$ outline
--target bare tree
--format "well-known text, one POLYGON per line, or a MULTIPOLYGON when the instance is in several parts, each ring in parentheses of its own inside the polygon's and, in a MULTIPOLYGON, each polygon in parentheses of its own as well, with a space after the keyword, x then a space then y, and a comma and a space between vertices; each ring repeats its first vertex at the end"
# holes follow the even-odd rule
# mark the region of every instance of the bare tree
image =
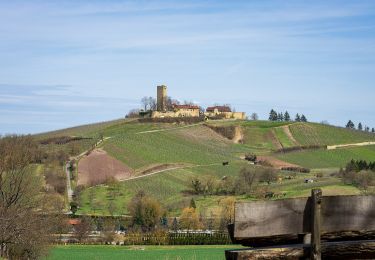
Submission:
POLYGON ((147 110, 149 104, 149 100, 148 97, 144 96, 146 97, 144 97, 141 99, 141 103, 144 109, 144 111, 148 111, 147 110))
POLYGON ((34 173, 33 168, 30 164, 35 161, 35 155, 38 149, 31 137, 26 136, 9 136, 0 139, 0 256, 4 258, 17 259, 15 258, 35 259, 41 257, 47 250, 52 238, 51 234, 55 231, 56 222, 53 216, 57 214, 49 214, 51 209, 44 207, 45 196, 40 194, 42 180, 34 173))
POLYGON ((250 120, 257 121, 259 118, 257 113, 252 113, 250 117, 252 119, 250 120))
POLYGON ((74 233, 77 239, 80 243, 84 241, 88 236, 92 228, 92 223, 90 218, 89 217, 85 217, 81 219, 80 220, 77 225, 74 226, 74 233))

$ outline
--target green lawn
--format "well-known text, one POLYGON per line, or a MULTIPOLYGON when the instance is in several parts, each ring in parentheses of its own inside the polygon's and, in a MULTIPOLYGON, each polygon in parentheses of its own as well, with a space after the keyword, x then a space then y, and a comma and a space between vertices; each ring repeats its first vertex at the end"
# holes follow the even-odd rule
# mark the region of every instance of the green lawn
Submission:
POLYGON ((351 159, 373 161, 375 160, 375 146, 362 146, 364 147, 347 148, 343 148, 332 150, 308 150, 297 152, 292 152, 284 154, 277 155, 276 157, 282 160, 303 166, 309 168, 315 168, 344 167, 351 159))
POLYGON ((230 246, 99 246, 95 245, 91 246, 85 246, 73 245, 71 246, 57 246, 51 250, 49 257, 45 260, 79 259, 83 260, 121 259, 154 260, 206 260, 225 259, 225 250, 230 249, 237 249, 243 247, 234 245, 230 246))

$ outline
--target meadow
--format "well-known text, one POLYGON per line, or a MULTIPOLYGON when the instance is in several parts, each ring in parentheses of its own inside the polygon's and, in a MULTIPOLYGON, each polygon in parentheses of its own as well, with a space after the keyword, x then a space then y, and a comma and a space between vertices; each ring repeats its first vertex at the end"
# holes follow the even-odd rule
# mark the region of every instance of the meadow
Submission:
POLYGON ((224 251, 230 249, 237 249, 243 247, 234 245, 230 246, 99 246, 95 245, 89 246, 69 245, 71 246, 57 246, 51 250, 50 255, 44 260, 61 260, 80 259, 84 260, 107 259, 120 259, 157 260, 216 260, 225 259, 224 251))

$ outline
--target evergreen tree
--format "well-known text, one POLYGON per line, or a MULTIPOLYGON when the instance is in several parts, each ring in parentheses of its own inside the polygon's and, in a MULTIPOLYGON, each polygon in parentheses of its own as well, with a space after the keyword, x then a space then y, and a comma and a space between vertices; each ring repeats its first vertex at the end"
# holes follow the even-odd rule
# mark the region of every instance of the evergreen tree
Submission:
POLYGON ((295 119, 296 122, 300 122, 301 120, 300 116, 297 112, 295 119))
POLYGON ((371 132, 374 133, 375 133, 375 128, 372 128, 371 132))
POLYGON ((361 121, 358 125, 358 130, 362 131, 363 129, 363 127, 361 121))
POLYGON ((290 116, 287 110, 284 114, 284 121, 288 121, 286 122, 290 121, 290 116))
POLYGON ((283 121, 284 119, 284 117, 282 113, 278 113, 277 117, 277 121, 283 121))
POLYGON ((179 224, 177 219, 176 216, 173 220, 172 227, 173 230, 175 231, 179 230, 179 224))
POLYGON ((271 109, 269 116, 269 120, 272 121, 277 121, 277 116, 278 118, 277 112, 275 110, 271 109))
POLYGON ((368 132, 370 131, 370 128, 367 126, 365 126, 365 131, 368 132))
POLYGON ((306 119, 305 115, 302 114, 301 118, 301 122, 307 122, 307 117, 306 119))
POLYGON ((355 127, 353 122, 352 122, 350 119, 346 125, 346 128, 353 129, 355 128, 353 127, 355 127))
POLYGON ((190 207, 196 209, 196 204, 194 198, 192 198, 190 202, 190 207))

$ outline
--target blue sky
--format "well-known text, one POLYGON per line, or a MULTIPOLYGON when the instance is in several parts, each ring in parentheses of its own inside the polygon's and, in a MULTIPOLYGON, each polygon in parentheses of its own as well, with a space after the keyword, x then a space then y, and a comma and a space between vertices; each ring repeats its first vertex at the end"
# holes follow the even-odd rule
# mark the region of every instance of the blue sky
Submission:
POLYGON ((157 84, 166 84, 170 95, 178 99, 193 101, 203 106, 219 103, 231 103, 238 111, 257 112, 261 118, 266 118, 271 108, 281 111, 288 110, 291 114, 304 113, 310 120, 319 122, 325 120, 337 125, 344 125, 348 119, 375 127, 375 1, 290 1, 286 0, 232 1, 0 1, 0 134, 11 133, 34 133, 94 122, 109 120, 123 117, 129 109, 140 106, 139 101, 143 96, 155 96, 157 84))

